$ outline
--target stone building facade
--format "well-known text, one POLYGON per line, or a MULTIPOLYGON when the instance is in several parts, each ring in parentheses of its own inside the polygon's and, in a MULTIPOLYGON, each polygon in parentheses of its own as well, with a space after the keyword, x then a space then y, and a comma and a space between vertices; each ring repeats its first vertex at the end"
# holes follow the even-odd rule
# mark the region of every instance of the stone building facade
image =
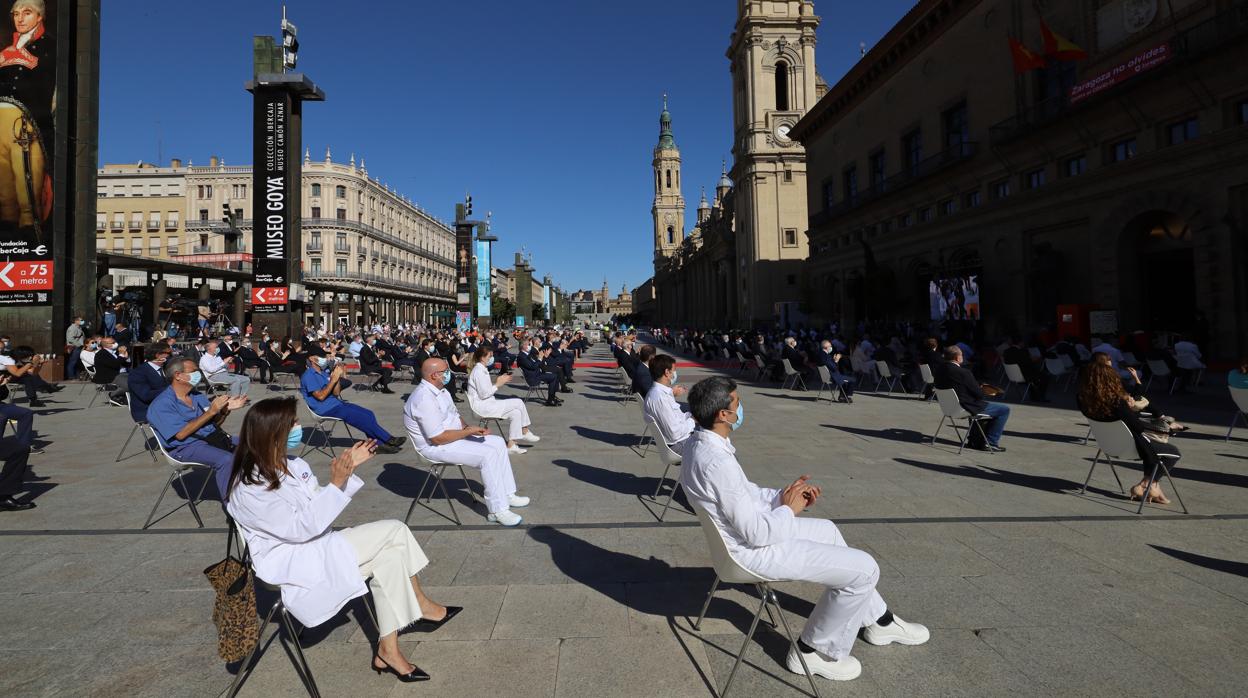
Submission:
POLYGON ((1248 349, 1248 260, 1245 256, 1248 187, 1248 4, 1241 0, 1074 0, 1064 3, 922 0, 792 130, 808 153, 809 250, 803 285, 804 306, 816 321, 930 320, 929 285, 933 280, 974 274, 978 279, 983 327, 988 335, 1059 328, 1059 305, 1116 311, 1118 330, 1201 331, 1203 313, 1213 352, 1226 357, 1248 349), (1016 76, 1008 43, 1011 36, 1042 53, 1042 23, 1088 53, 1086 59, 1050 57, 1041 68, 1016 76))

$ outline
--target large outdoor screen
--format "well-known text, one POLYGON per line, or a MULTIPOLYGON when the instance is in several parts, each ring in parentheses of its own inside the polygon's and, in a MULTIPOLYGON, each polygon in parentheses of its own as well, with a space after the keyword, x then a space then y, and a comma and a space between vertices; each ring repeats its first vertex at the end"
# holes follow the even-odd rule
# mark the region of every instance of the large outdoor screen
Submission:
POLYGON ((942 278, 935 278, 929 282, 929 298, 931 319, 939 321, 952 320, 977 320, 981 318, 979 275, 965 275, 942 278))

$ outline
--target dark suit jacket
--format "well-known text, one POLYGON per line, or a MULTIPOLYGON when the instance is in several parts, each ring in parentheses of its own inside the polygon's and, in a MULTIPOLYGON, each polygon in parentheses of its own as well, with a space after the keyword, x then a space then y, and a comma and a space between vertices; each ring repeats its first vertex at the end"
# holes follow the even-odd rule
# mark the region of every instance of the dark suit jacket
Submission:
POLYGON ((128 346, 134 342, 134 332, 127 327, 127 329, 116 332, 113 337, 119 346, 128 346))
POLYGON ((148 407, 155 398, 169 386, 160 370, 153 368, 151 364, 145 361, 139 366, 128 373, 129 406, 132 417, 135 421, 146 421, 148 407))
POLYGON ((843 382, 847 379, 840 373, 840 367, 833 358, 836 353, 834 349, 832 353, 826 353, 820 350, 816 355, 821 365, 827 367, 833 381, 838 382, 843 382))
POLYGON ((382 367, 380 358, 375 351, 366 344, 363 344, 359 351, 360 373, 366 373, 372 371, 379 371, 382 367))
POLYGON ((95 370, 95 377, 93 382, 97 384, 105 384, 113 382, 116 377, 120 372, 122 368, 128 366, 128 360, 115 356, 109 351, 101 349, 96 355, 94 364, 95 370))
POLYGON ((525 354, 521 353, 518 357, 518 364, 521 369, 527 383, 536 385, 541 381, 541 374, 546 371, 541 364, 534 358, 532 354, 525 354))
POLYGON ((655 382, 647 365, 639 363, 633 373, 632 390, 643 398, 647 395, 649 390, 655 382))
POLYGON ((987 405, 987 400, 978 382, 970 370, 948 361, 941 362, 929 365, 933 374, 935 389, 954 389, 963 408, 972 414, 979 414, 987 405))
POLYGON ((788 359, 791 366, 796 371, 801 372, 805 366, 805 359, 801 352, 796 348, 792 348, 785 344, 781 354, 781 359, 788 359))

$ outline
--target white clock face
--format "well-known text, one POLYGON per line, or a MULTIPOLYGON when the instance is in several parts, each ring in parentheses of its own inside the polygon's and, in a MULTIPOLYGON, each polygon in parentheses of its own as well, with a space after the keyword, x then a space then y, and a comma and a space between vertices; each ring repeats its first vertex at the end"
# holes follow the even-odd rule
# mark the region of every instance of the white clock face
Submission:
POLYGON ((778 138, 784 140, 789 140, 789 135, 791 130, 791 126, 787 124, 782 124, 777 127, 775 132, 778 138))

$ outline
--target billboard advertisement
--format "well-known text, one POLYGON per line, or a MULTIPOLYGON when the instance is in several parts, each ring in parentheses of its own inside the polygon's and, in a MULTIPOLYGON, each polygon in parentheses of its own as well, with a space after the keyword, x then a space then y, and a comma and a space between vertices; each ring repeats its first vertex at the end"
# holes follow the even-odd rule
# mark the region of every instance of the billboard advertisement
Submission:
POLYGON ((470 288, 469 281, 471 266, 472 247, 473 243, 472 239, 473 225, 465 223, 456 223, 456 304, 459 310, 470 312, 470 288))
POLYGON ((543 287, 543 319, 549 320, 551 316, 551 288, 548 284, 543 287))
POLYGON ((253 172, 253 287, 263 290, 258 302, 253 291, 253 312, 280 312, 286 309, 290 279, 286 278, 288 259, 292 253, 291 239, 293 235, 291 188, 300 184, 291 180, 291 157, 289 123, 292 104, 290 93, 285 90, 257 87, 254 95, 253 148, 254 163, 253 172))
POLYGON ((492 267, 491 252, 491 243, 484 241, 476 241, 476 293, 477 301, 476 316, 481 317, 491 317, 491 271, 492 267))
POLYGON ((977 320, 981 318, 979 275, 966 275, 934 279, 929 282, 929 294, 930 316, 934 321, 953 320, 977 320))
MULTIPOLYGON (((67 3, 50 0, 37 3, 18 0, 0 0, 0 11, 7 22, 0 34, 0 99, 0 263, 8 265, 0 280, 0 306, 49 305, 54 275, 52 213, 55 196, 53 182, 67 182, 66 172, 55 172, 57 140, 56 129, 58 55, 57 51, 58 13, 66 15, 67 3)), ((72 100, 67 79, 61 101, 62 108, 72 100)), ((62 131, 67 135, 71 129, 62 125, 62 131)))

